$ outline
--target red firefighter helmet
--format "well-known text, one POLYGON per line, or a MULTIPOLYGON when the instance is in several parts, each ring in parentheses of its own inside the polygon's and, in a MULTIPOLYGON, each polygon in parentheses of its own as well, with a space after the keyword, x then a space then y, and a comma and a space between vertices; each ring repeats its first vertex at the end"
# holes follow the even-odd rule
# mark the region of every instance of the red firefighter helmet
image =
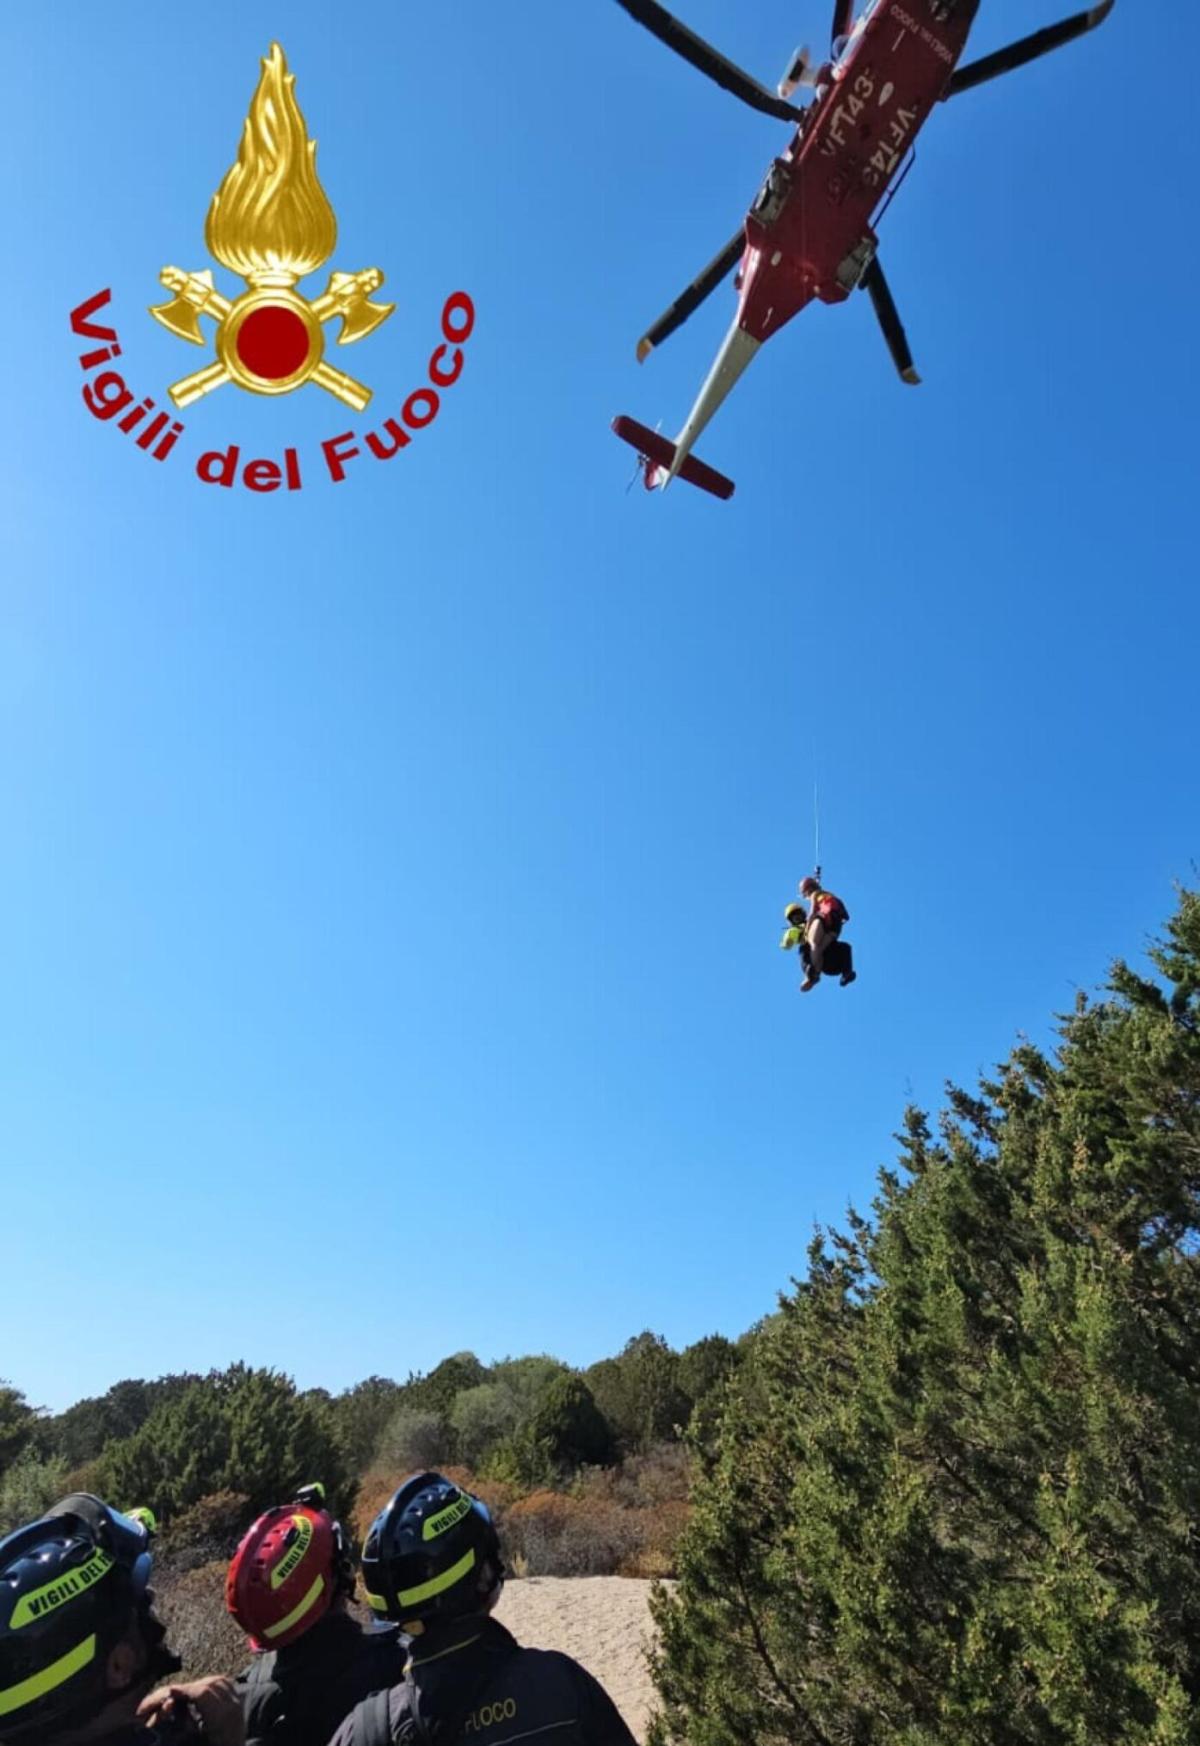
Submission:
POLYGON ((293 1503, 270 1508, 253 1523, 241 1541, 230 1564, 226 1584, 226 1608, 247 1635, 254 1652, 279 1649, 306 1633, 327 1613, 337 1596, 353 1586, 341 1527, 323 1507, 324 1489, 315 1485, 301 1492, 293 1503))

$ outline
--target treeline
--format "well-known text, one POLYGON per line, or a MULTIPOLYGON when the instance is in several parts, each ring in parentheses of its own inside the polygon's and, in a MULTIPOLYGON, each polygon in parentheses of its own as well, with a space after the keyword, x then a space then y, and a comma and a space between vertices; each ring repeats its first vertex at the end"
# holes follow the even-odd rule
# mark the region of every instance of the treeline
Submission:
POLYGON ((568 1487, 586 1469, 606 1469, 682 1438, 690 1422, 713 1415, 722 1389, 746 1348, 715 1334, 677 1353, 661 1337, 647 1331, 629 1341, 621 1353, 580 1372, 549 1356, 516 1357, 487 1366, 471 1353, 452 1355, 427 1374, 395 1380, 374 1376, 335 1396, 321 1389, 299 1391, 285 1375, 237 1364, 223 1371, 124 1381, 55 1415, 39 1412, 16 1390, 0 1383, 0 1531, 30 1517, 67 1489, 89 1489, 127 1506, 149 1504, 168 1528, 211 1499, 225 1500, 208 1518, 248 1517, 314 1477, 323 1478, 335 1509, 350 1520, 362 1477, 398 1475, 422 1466, 458 1466, 494 1486, 507 1501, 536 1490, 568 1487))

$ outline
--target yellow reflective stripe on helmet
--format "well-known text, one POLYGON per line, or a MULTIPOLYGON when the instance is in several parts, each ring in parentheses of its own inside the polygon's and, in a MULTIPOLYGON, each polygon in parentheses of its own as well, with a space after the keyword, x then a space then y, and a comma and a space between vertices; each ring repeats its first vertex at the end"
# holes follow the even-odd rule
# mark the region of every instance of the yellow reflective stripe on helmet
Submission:
POLYGON ((282 1586, 301 1564, 308 1551, 314 1536, 314 1526, 310 1517, 298 1515, 292 1515, 291 1521, 296 1532, 296 1538, 270 1573, 270 1586, 273 1591, 282 1586))
POLYGON ((262 1635, 270 1641, 286 1632, 309 1612, 319 1599, 325 1587, 325 1578, 319 1574, 306 1594, 294 1609, 282 1619, 263 1630, 262 1635))
POLYGON ((422 1539, 427 1540, 437 1537, 462 1519, 472 1509, 473 1499, 468 1495, 463 1493, 456 1501, 425 1520, 422 1530, 422 1539))
POLYGON ((84 1564, 68 1571, 41 1587, 24 1595, 18 1602, 9 1621, 9 1629, 17 1631, 38 1620, 50 1612, 82 1596, 113 1568, 114 1559, 102 1549, 97 1549, 84 1564))
POLYGON ((473 1547, 456 1563, 441 1574, 414 1588, 398 1592, 397 1599, 400 1607, 414 1605, 431 1598, 451 1587, 470 1572, 477 1561, 473 1547))
POLYGON ((9 1715, 53 1691, 90 1664, 96 1655, 97 1637, 94 1633, 73 1649, 49 1666, 12 1687, 0 1691, 0 1716, 9 1715))
POLYGON ((385 1598, 365 1590, 368 1603, 372 1609, 377 1612, 386 1613, 388 1604, 385 1598))

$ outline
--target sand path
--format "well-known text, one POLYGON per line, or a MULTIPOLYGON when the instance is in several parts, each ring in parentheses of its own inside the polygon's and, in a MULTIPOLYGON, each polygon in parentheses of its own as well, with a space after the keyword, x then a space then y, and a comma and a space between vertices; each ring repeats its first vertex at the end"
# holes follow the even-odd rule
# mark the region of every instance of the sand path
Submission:
POLYGON ((649 1716, 654 1706, 654 1693, 644 1656, 653 1632, 648 1607, 651 1582, 629 1578, 596 1576, 572 1578, 535 1577, 508 1582, 495 1615, 524 1645, 563 1651, 578 1660, 605 1686, 633 1733, 643 1742, 649 1716))

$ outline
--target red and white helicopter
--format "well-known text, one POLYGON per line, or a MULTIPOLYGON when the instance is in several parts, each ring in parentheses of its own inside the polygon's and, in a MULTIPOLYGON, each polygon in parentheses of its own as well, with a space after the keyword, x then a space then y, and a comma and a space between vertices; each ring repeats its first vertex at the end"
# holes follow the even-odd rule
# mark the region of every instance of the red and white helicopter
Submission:
POLYGON ((615 433, 638 450, 646 488, 668 485, 677 475, 722 499, 733 495, 733 482, 692 455, 693 444, 763 344, 814 298, 837 304, 858 287, 868 292, 902 381, 918 383, 904 330, 878 258, 876 224, 911 164, 915 139, 936 104, 1033 60, 1092 30, 1107 18, 1116 0, 1106 0, 959 69, 958 65, 981 0, 872 0, 854 22, 854 0, 835 0, 831 60, 811 67, 806 49, 794 55, 776 96, 679 22, 656 0, 617 0, 630 15, 699 70, 758 111, 793 124, 795 136, 770 171, 739 232, 644 335, 636 350, 639 361, 684 323, 739 262, 737 314, 679 436, 673 442, 624 415, 612 421, 615 433), (802 84, 817 93, 807 110, 787 101, 802 84))

